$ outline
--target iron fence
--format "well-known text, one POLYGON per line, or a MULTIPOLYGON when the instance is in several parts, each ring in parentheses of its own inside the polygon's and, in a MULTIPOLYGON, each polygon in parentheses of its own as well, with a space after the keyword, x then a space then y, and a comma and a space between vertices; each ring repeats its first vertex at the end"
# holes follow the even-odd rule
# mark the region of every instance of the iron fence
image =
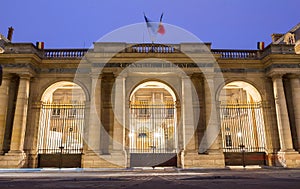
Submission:
POLYGON ((152 103, 140 101, 136 101, 131 103, 130 108, 130 118, 129 149, 130 153, 159 153, 176 152, 176 111, 174 102, 156 103, 152 103))
POLYGON ((263 152, 266 148, 265 129, 261 102, 256 102, 254 103, 222 103, 220 106, 221 130, 222 131, 223 145, 224 152, 238 152, 242 151, 253 152, 263 152))
POLYGON ((78 154, 82 153, 83 145, 83 138, 82 138, 84 123, 84 111, 85 107, 84 104, 63 104, 43 103, 41 109, 40 120, 39 137, 38 154, 55 154, 59 153, 64 154, 78 154))

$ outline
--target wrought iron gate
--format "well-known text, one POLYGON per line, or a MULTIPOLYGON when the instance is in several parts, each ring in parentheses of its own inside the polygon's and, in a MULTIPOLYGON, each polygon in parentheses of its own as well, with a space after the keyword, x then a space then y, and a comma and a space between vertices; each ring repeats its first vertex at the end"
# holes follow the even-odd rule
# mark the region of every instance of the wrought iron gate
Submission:
POLYGON ((222 132, 223 146, 225 157, 225 165, 265 165, 265 152, 266 148, 265 129, 261 102, 256 103, 234 103, 230 104, 226 103, 220 105, 221 130, 222 132))
POLYGON ((83 138, 82 138, 84 122, 84 104, 58 104, 44 103, 42 105, 40 117, 39 143, 38 148, 39 158, 39 167, 81 167, 81 157, 83 146, 83 138))
POLYGON ((171 102, 157 103, 145 101, 135 101, 130 104, 130 126, 129 141, 130 163, 132 167, 137 166, 176 166, 177 162, 177 153, 176 148, 177 144, 176 125, 176 112, 175 103, 171 102))

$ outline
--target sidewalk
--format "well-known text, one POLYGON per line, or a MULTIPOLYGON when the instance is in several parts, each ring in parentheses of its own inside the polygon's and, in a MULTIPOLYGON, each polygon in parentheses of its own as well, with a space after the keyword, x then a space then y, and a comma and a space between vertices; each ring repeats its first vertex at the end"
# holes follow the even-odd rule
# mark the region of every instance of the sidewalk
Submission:
POLYGON ((259 174, 263 176, 269 176, 281 174, 285 176, 288 174, 295 174, 300 176, 300 169, 274 168, 267 167, 249 166, 245 167, 239 166, 230 167, 214 169, 201 168, 185 169, 169 167, 158 167, 154 169, 149 167, 137 168, 120 169, 100 168, 41 168, 30 169, 32 168, 10 169, 0 169, 0 178, 5 177, 38 177, 42 176, 53 177, 75 177, 90 177, 88 176, 95 177, 93 176, 102 177, 111 177, 134 176, 235 176, 239 175, 248 176, 253 176, 253 174, 259 174))

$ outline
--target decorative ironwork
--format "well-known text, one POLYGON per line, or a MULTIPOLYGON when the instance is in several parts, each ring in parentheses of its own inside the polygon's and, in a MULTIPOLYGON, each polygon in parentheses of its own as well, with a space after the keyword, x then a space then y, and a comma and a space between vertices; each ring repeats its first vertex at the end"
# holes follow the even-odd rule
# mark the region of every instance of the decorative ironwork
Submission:
POLYGON ((130 147, 130 153, 159 153, 176 152, 176 111, 174 102, 169 102, 159 103, 144 101, 135 101, 130 104, 130 131, 129 135, 130 147))
POLYGON ((40 154, 81 154, 83 147, 83 138, 82 138, 84 122, 84 104, 61 104, 43 103, 41 108, 40 121, 39 139, 38 152, 40 154))
POLYGON ((225 103, 220 105, 221 131, 222 131, 223 145, 224 152, 239 152, 243 151, 248 152, 264 152, 266 148, 265 129, 262 111, 262 106, 259 102, 257 103, 225 103))

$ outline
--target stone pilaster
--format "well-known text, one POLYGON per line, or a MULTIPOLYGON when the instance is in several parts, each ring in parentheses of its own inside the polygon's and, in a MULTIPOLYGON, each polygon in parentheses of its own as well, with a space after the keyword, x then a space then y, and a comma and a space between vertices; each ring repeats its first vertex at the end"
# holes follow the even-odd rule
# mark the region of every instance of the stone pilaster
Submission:
POLYGON ((113 138, 113 150, 117 150, 118 151, 123 150, 124 146, 124 139, 125 119, 125 77, 121 75, 116 78, 115 82, 114 99, 113 112, 114 110, 114 119, 113 138))
POLYGON ((0 154, 3 154, 3 147, 5 130, 7 117, 8 103, 9 96, 9 92, 10 78, 6 77, 3 77, 2 84, 0 87, 0 102, 1 106, 0 111, 0 154))
POLYGON ((122 167, 126 167, 127 163, 126 160, 127 160, 126 156, 125 145, 125 96, 125 76, 123 75, 118 75, 115 80, 114 92, 113 99, 114 103, 113 104, 114 119, 113 138, 113 149, 111 153, 111 155, 108 160, 112 163, 118 165, 122 167))
MULTIPOLYGON (((31 127, 30 131, 31 132, 27 134, 29 138, 30 141, 28 145, 28 148, 30 148, 28 160, 28 167, 35 168, 38 166, 38 145, 40 121, 41 121, 40 117, 42 105, 42 103, 41 101, 37 101, 39 102, 35 102, 32 106, 32 110, 31 111, 32 115, 33 115, 31 120, 34 121, 33 127, 31 127), (30 146, 32 147, 29 147, 30 146)), ((26 149, 26 145, 25 143, 25 147, 26 149)))
POLYGON ((183 133, 183 149, 188 151, 190 150, 194 151, 196 150, 195 139, 195 127, 194 118, 193 103, 192 82, 188 76, 183 76, 182 79, 182 113, 183 133))
MULTIPOLYGON (((216 108, 216 103, 214 97, 215 93, 214 86, 214 82, 213 78, 209 78, 205 84, 205 88, 206 116, 206 122, 207 126, 203 137, 200 142, 199 149, 195 149, 195 134, 193 134, 192 140, 190 140, 186 150, 185 150, 181 156, 183 161, 182 168, 203 167, 225 167, 224 156, 220 147, 220 132, 216 108), (195 150, 189 150, 193 148, 195 150), (193 144, 192 146, 189 144, 193 144)), ((191 132, 195 133, 195 128, 194 117, 189 116, 193 114, 193 106, 191 97, 192 93, 183 93, 183 102, 186 98, 187 101, 183 103, 182 111, 184 112, 183 116, 184 132, 184 136, 191 136, 191 132), (188 108, 188 111, 185 110, 188 108), (189 118, 186 120, 184 119, 189 118)), ((183 84, 183 89, 191 91, 190 86, 186 84, 185 78, 183 84)))
POLYGON ((278 131, 279 133, 281 151, 284 152, 294 151, 293 146, 291 134, 290 124, 289 119, 287 107, 286 100, 282 78, 282 75, 273 75, 272 78, 273 82, 273 86, 275 103, 277 120, 278 131))
POLYGON ((17 97, 15 113, 13 124, 12 135, 11 140, 11 144, 9 153, 23 153, 24 142, 26 126, 27 116, 28 104, 29 90, 30 80, 30 76, 28 75, 20 75, 20 79, 17 97))
POLYGON ((20 79, 19 84, 17 97, 16 104, 15 113, 13 123, 12 134, 11 138, 10 151, 4 156, 0 157, 0 167, 11 168, 19 168, 23 167, 26 162, 26 155, 24 152, 24 143, 26 127, 27 118, 28 104, 29 93, 30 77, 29 75, 20 75, 20 79))
POLYGON ((93 151, 98 154, 100 151, 100 138, 101 122, 100 118, 101 94, 100 89, 101 91, 101 78, 99 78, 99 75, 93 75, 92 78, 90 103, 89 116, 88 135, 87 137, 88 149, 93 151))
POLYGON ((292 98, 294 111, 295 121, 296 131, 298 147, 297 151, 299 151, 300 153, 300 102, 300 78, 298 75, 294 75, 290 77, 291 86, 292 92, 292 98))
POLYGON ((205 97, 205 101, 206 105, 205 106, 206 128, 204 136, 199 147, 200 153, 205 151, 209 153, 221 153, 222 143, 221 141, 220 124, 219 122, 216 103, 215 96, 216 93, 214 85, 214 79, 211 75, 211 77, 206 77, 206 82, 204 83, 205 97))

